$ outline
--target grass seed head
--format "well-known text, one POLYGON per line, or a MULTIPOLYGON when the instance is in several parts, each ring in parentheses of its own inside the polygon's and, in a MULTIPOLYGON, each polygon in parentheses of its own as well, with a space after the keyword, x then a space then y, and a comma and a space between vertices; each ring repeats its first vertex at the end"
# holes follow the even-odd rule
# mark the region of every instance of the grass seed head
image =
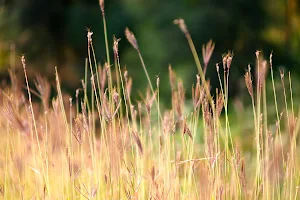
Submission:
POLYGON ((138 50, 138 46, 137 41, 133 33, 127 28, 125 30, 125 35, 127 39, 133 47, 137 50, 138 50))
POLYGON ((104 16, 104 11, 105 5, 104 4, 104 0, 99 0, 99 5, 102 13, 104 16))
POLYGON ((174 22, 174 24, 178 25, 181 30, 185 35, 189 34, 187 27, 184 20, 181 18, 177 19, 175 19, 174 22))
POLYGON ((251 69, 249 64, 248 69, 245 74, 245 80, 246 86, 250 95, 253 101, 253 89, 252 80, 251 71, 250 71, 251 69))
POLYGON ((215 47, 215 45, 212 41, 211 39, 207 44, 202 46, 202 53, 203 59, 205 66, 207 65, 210 59, 215 47))
POLYGON ((82 133, 83 135, 82 131, 83 127, 81 121, 79 117, 78 117, 76 118, 75 119, 75 129, 76 133, 75 131, 74 135, 76 139, 79 144, 82 144, 82 133))
POLYGON ((262 88, 262 86, 265 80, 267 71, 267 62, 265 59, 263 62, 262 60, 261 66, 261 70, 258 72, 260 72, 259 75, 259 87, 262 88))
POLYGON ((132 89, 132 78, 129 78, 128 82, 127 80, 126 83, 126 92, 127 90, 126 94, 127 94, 126 98, 129 99, 130 99, 130 97, 132 89))
POLYGON ((125 70, 124 75, 125 82, 129 81, 128 80, 128 72, 129 71, 125 70))
POLYGON ((257 50, 255 53, 257 59, 259 59, 259 56, 261 51, 257 50))
POLYGON ((140 100, 138 103, 138 111, 140 118, 142 114, 142 102, 140 100))
POLYGON ((223 57, 222 61, 224 70, 227 71, 227 70, 229 71, 230 69, 233 57, 233 53, 229 51, 227 52, 229 53, 221 55, 223 56, 223 57))
POLYGON ((223 56, 222 63, 223 63, 223 67, 224 71, 226 71, 226 67, 227 57, 225 56, 223 56))
POLYGON ((114 89, 113 98, 114 101, 117 105, 119 101, 119 95, 116 90, 117 89, 114 89))
POLYGON ((139 136, 137 132, 135 131, 134 130, 132 136, 133 134, 133 138, 136 143, 141 154, 143 154, 143 147, 139 136))
POLYGON ((87 29, 87 33, 88 43, 89 48, 92 43, 92 38, 93 32, 89 29, 87 29))
POLYGON ((231 65, 232 61, 232 57, 230 54, 227 58, 227 64, 226 62, 227 66, 227 69, 230 70, 231 65))
POLYGON ((176 90, 175 89, 176 79, 176 75, 174 71, 172 69, 171 65, 169 65, 169 73, 170 83, 172 91, 176 90))
POLYGON ((114 55, 116 59, 119 58, 118 51, 118 44, 121 39, 116 39, 114 36, 114 42, 113 47, 114 55))
POLYGON ((218 95, 217 99, 216 106, 217 115, 220 116, 221 113, 224 106, 224 97, 221 91, 218 95))
POLYGON ((21 61, 23 68, 26 68, 26 64, 25 55, 22 55, 21 57, 21 61))
POLYGON ((107 75, 105 67, 98 66, 98 73, 100 80, 100 88, 102 93, 104 93, 104 90, 105 88, 107 75))
POLYGON ((193 138, 191 131, 188 126, 186 122, 184 122, 184 124, 183 133, 188 135, 192 140, 193 138))

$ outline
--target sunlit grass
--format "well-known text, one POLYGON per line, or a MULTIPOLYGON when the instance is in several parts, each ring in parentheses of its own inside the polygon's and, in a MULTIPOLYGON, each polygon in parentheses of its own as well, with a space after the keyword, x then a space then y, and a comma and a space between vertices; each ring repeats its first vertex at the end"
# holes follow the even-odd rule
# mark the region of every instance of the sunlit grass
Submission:
POLYGON ((226 54, 216 66, 219 82, 219 89, 213 93, 205 74, 215 44, 210 41, 203 47, 203 69, 191 36, 184 21, 180 18, 175 21, 185 36, 191 49, 199 75, 195 73, 195 84, 192 90, 192 103, 186 102, 184 85, 169 66, 170 86, 172 93, 170 110, 160 109, 160 85, 169 83, 157 77, 150 77, 133 33, 126 29, 125 35, 139 56, 149 87, 139 102, 131 98, 131 87, 134 81, 129 72, 121 67, 121 60, 118 53, 119 40, 114 38, 114 67, 110 61, 103 1, 99 1, 103 15, 107 56, 107 63, 98 64, 94 50, 91 29, 87 34, 88 57, 86 61, 85 74, 82 86, 73 97, 63 94, 61 90, 64 75, 59 73, 59 68, 55 67, 56 85, 56 97, 49 99, 51 86, 47 81, 38 76, 35 82, 35 88, 30 88, 26 72, 27 67, 24 55, 21 59, 26 81, 25 93, 12 72, 11 75, 11 86, 1 90, 0 97, 0 132, 2 136, 0 142, 0 195, 5 199, 166 199, 298 199, 299 177, 300 168, 297 156, 299 150, 297 138, 300 125, 297 115, 298 104, 293 102, 292 83, 290 73, 279 72, 282 88, 275 87, 272 54, 267 62, 258 52, 255 66, 249 66, 245 74, 245 85, 252 103, 252 111, 245 112, 245 119, 234 118, 234 110, 229 108, 229 79, 233 57, 232 53, 226 54), (268 70, 271 74, 271 84, 265 84, 268 70), (32 94, 41 98, 41 103, 32 101, 32 94), (267 102, 274 102, 274 111, 269 111, 267 102), (276 122, 268 120, 270 112, 275 114, 276 122), (278 105, 278 96, 284 97, 284 105, 278 105), (266 96, 271 89, 273 96, 266 96))

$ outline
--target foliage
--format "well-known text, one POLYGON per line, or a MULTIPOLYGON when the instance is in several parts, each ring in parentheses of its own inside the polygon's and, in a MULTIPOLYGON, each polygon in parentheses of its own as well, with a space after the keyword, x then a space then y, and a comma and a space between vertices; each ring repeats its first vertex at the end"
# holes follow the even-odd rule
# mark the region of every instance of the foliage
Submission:
POLYGON ((159 75, 153 84, 142 55, 143 51, 137 38, 127 27, 124 34, 140 61, 144 79, 148 82, 149 89, 142 95, 142 101, 135 103, 132 95, 134 75, 131 79, 131 71, 121 67, 119 47, 124 43, 115 38, 113 42, 112 54, 114 59, 110 60, 104 7, 101 3, 106 61, 103 65, 98 64, 94 48, 94 38, 97 38, 91 30, 87 30, 87 58, 84 72, 85 76, 80 89, 76 90, 75 99, 62 92, 61 84, 64 80, 64 74, 58 73, 59 68, 55 68, 55 85, 56 95, 49 104, 51 93, 51 85, 39 75, 35 81, 35 88, 29 85, 27 63, 24 54, 21 59, 25 80, 27 94, 23 94, 21 81, 16 77, 14 70, 10 71, 11 85, 0 92, 0 132, 2 136, 0 143, 0 194, 6 199, 30 198, 47 199, 191 199, 298 199, 299 175, 300 170, 298 137, 300 121, 296 115, 298 106, 294 100, 293 86, 290 74, 281 70, 278 83, 274 75, 272 54, 267 62, 260 51, 256 51, 255 67, 249 65, 244 76, 246 90, 252 112, 246 109, 243 113, 243 103, 235 101, 236 113, 229 109, 229 86, 231 73, 234 69, 232 52, 226 53, 216 67, 219 88, 214 96, 206 76, 206 66, 202 66, 202 61, 207 64, 211 57, 215 46, 212 41, 203 46, 203 58, 200 60, 189 29, 182 18, 174 21, 180 28, 187 40, 198 71, 195 75, 196 82, 192 89, 191 103, 187 98, 182 79, 178 79, 174 70, 169 66, 168 71, 171 90, 170 109, 162 108, 161 103, 162 94, 160 88, 164 83, 159 75), (40 97, 41 103, 32 101, 34 95, 40 97), (270 72, 271 82, 267 84, 267 72, 270 72))
MULTIPOLYGON (((247 64, 253 60, 255 49, 268 50, 267 55, 273 50, 276 65, 283 65, 290 70, 298 72, 298 66, 300 62, 298 57, 299 53, 299 5, 296 0, 283 1, 281 0, 274 2, 270 0, 261 1, 257 0, 252 1, 238 0, 227 2, 219 0, 208 1, 204 0, 155 0, 148 2, 133 0, 124 0, 122 1, 107 1, 106 4, 108 40, 109 46, 113 45, 113 34, 120 38, 126 26, 130 26, 139 40, 144 59, 149 67, 149 75, 153 80, 156 75, 160 74, 162 80, 167 80, 168 65, 171 64, 176 72, 181 74, 186 87, 192 85, 193 76, 196 72, 189 49, 185 42, 172 24, 172 20, 179 16, 184 18, 189 27, 199 53, 202 45, 211 39, 216 42, 215 53, 211 60, 207 75, 211 82, 212 87, 217 87, 218 83, 216 74, 213 66, 229 48, 236 56, 232 64, 235 69, 231 75, 230 87, 231 96, 240 93, 234 87, 242 78, 247 64)), ((85 28, 92 28, 96 36, 94 43, 100 62, 107 61, 104 45, 103 27, 99 25, 101 17, 99 10, 98 1, 78 0, 30 0, 19 2, 12 0, 5 0, 1 8, 0 27, 1 31, 0 40, 1 47, 0 52, 2 74, 6 72, 8 68, 14 65, 8 55, 12 44, 16 47, 16 58, 26 52, 27 59, 30 64, 29 76, 33 78, 36 71, 53 79, 53 66, 59 66, 64 71, 65 87, 70 92, 81 86, 78 81, 84 72, 84 58, 86 57, 85 28)), ((137 56, 127 43, 119 47, 123 62, 135 77, 134 92, 135 97, 146 88, 147 83, 141 75, 143 71, 137 67, 139 65, 137 56)), ((161 93, 170 94, 166 84, 162 84, 161 93)), ((20 65, 13 66, 22 72, 20 65)), ((191 98, 191 93, 189 89, 186 94, 191 98)), ((162 98, 162 102, 166 103, 169 99, 162 98)))

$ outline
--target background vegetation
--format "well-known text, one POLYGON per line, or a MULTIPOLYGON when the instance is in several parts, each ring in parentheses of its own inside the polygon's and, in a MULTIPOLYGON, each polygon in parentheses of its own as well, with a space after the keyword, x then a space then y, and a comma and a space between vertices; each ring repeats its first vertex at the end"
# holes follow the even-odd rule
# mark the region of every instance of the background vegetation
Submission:
MULTIPOLYGON (((262 50, 266 56, 273 50, 275 67, 280 66, 299 73, 300 55, 300 27, 299 4, 297 0, 269 0, 259 1, 235 0, 231 1, 215 0, 156 0, 148 1, 134 0, 110 1, 106 2, 108 41, 111 48, 113 43, 113 35, 122 39, 120 47, 120 55, 124 64, 135 78, 134 85, 134 91, 142 91, 146 86, 146 82, 142 75, 143 71, 139 67, 139 59, 124 38, 124 29, 128 26, 135 32, 152 80, 159 74, 163 81, 167 79, 168 65, 172 64, 173 69, 180 74, 186 86, 191 86, 195 79, 194 74, 196 70, 188 47, 172 23, 175 18, 180 17, 184 18, 194 39, 195 45, 200 53, 202 45, 211 39, 216 43, 215 52, 211 60, 208 70, 208 77, 215 88, 217 82, 214 63, 220 62, 223 54, 230 50, 234 52, 235 58, 232 64, 234 69, 231 75, 231 94, 239 94, 240 88, 236 87, 243 76, 248 63, 253 64, 255 50, 262 50)), ((29 71, 30 78, 36 73, 40 73, 53 79, 53 67, 57 65, 64 74, 64 88, 72 91, 82 85, 77 81, 83 77, 86 54, 86 27, 91 28, 96 36, 94 42, 96 49, 96 53, 99 57, 98 61, 103 64, 106 60, 103 30, 101 23, 101 14, 97 0, 26 0, 22 1, 12 0, 0 0, 0 72, 2 77, 8 76, 7 69, 12 66, 21 69, 20 64, 14 59, 25 53, 29 64, 33 67, 29 71), (12 59, 10 52, 15 51, 12 59)), ((169 94, 169 87, 165 83, 160 90, 169 94)))

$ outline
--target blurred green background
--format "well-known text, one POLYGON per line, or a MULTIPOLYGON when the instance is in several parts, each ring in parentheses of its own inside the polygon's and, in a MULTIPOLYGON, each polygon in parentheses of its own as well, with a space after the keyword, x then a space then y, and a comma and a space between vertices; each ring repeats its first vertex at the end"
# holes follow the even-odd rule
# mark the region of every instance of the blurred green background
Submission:
MULTIPOLYGON (((161 76, 161 93, 170 94, 170 90, 168 78, 168 65, 171 64, 174 70, 183 81, 189 96, 193 82, 195 84, 197 71, 191 53, 185 38, 179 28, 172 23, 175 18, 181 17, 185 20, 201 58, 201 51, 202 45, 211 39, 217 44, 208 68, 207 76, 211 81, 213 86, 217 86, 215 64, 221 61, 223 54, 230 50, 235 52, 231 69, 230 92, 238 95, 243 80, 243 76, 248 64, 255 65, 255 50, 262 50, 267 59, 272 50, 274 66, 284 67, 296 74, 300 74, 300 3, 296 0, 233 0, 229 1, 217 0, 105 0, 105 8, 110 46, 112 47, 113 35, 121 39, 119 46, 120 52, 121 65, 129 70, 129 75, 133 77, 133 92, 144 91, 147 83, 137 54, 124 37, 124 29, 128 26, 134 33, 136 37, 147 67, 154 84, 156 75, 161 76)), ((84 78, 84 65, 87 54, 87 48, 86 27, 90 27, 94 33, 93 42, 99 62, 104 63, 106 59, 102 17, 98 0, 0 0, 0 74, 2 81, 8 78, 8 68, 14 68, 22 74, 22 70, 19 56, 25 54, 30 76, 33 77, 37 73, 48 76, 51 81, 54 75, 54 66, 58 66, 65 90, 74 93, 75 89, 81 86, 80 79, 84 78)))

